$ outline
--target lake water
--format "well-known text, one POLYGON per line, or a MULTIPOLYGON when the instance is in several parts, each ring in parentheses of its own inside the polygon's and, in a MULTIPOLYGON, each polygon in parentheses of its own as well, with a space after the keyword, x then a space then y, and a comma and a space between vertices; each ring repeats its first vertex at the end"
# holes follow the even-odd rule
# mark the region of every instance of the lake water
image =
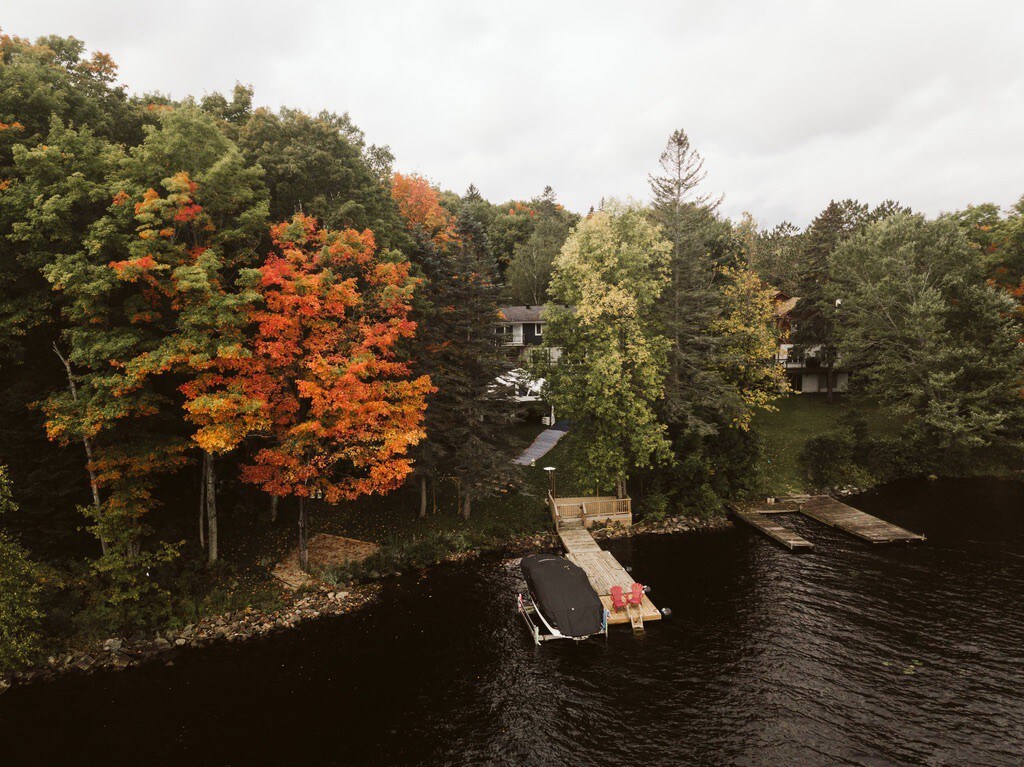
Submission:
POLYGON ((607 640, 533 646, 513 605, 521 585, 515 562, 475 562, 389 583, 378 604, 356 615, 320 620, 292 633, 180 654, 174 662, 15 689, 0 697, 0 764, 609 765, 1022 765, 1024 756, 1024 484, 992 481, 901 482, 854 500, 859 507, 928 536, 926 544, 870 546, 813 522, 787 518, 818 546, 794 555, 748 529, 705 534, 645 537, 606 544, 675 616, 634 637, 628 627, 613 627, 607 640))

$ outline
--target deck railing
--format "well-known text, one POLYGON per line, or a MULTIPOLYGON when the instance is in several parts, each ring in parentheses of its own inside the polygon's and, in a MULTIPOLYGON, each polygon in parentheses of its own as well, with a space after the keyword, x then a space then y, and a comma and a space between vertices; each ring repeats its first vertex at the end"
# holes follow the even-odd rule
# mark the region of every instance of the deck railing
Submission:
POLYGON ((578 520, 586 527, 596 523, 609 522, 630 525, 632 520, 631 498, 621 498, 596 496, 586 497, 556 498, 549 492, 548 501, 553 520, 557 523, 578 520))

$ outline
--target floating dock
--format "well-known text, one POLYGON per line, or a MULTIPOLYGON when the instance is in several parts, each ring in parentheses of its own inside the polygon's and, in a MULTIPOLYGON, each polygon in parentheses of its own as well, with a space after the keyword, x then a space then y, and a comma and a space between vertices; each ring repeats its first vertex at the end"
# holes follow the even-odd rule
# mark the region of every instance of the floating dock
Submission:
POLYGON ((730 508, 736 517, 749 524, 791 550, 810 548, 814 545, 795 532, 777 523, 771 517, 776 514, 797 513, 840 530, 871 543, 886 543, 924 541, 925 536, 907 530, 847 505, 830 496, 790 496, 775 504, 755 507, 731 503, 730 508))
POLYGON ((792 498, 798 507, 799 512, 810 518, 839 529, 871 543, 880 543, 925 541, 924 535, 914 533, 849 506, 829 496, 811 496, 806 498, 792 498))
POLYGON ((558 533, 567 552, 567 558, 585 571, 590 582, 609 614, 608 621, 609 625, 631 623, 634 629, 642 629, 644 621, 661 620, 661 613, 646 593, 639 607, 632 607, 628 610, 615 610, 612 605, 611 588, 617 585, 622 587, 625 594, 629 594, 635 581, 611 553, 600 548, 590 533, 578 522, 577 526, 559 525, 558 533))
POLYGON ((805 539, 794 531, 775 522, 771 515, 776 513, 795 512, 797 509, 774 509, 770 512, 764 509, 752 510, 747 510, 737 507, 733 507, 733 512, 736 517, 746 522, 790 550, 813 548, 813 544, 805 539))

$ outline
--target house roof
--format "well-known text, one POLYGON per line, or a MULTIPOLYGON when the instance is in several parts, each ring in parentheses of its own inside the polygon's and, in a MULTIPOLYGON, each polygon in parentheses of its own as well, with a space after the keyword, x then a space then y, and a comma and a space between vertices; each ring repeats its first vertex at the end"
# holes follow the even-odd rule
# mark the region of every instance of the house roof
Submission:
POLYGON ((792 311, 800 299, 797 297, 789 297, 784 300, 777 301, 774 310, 777 317, 783 317, 792 311))
POLYGON ((532 322, 542 322, 541 313, 543 306, 538 305, 532 306, 511 306, 499 307, 499 313, 504 321, 513 323, 532 322))

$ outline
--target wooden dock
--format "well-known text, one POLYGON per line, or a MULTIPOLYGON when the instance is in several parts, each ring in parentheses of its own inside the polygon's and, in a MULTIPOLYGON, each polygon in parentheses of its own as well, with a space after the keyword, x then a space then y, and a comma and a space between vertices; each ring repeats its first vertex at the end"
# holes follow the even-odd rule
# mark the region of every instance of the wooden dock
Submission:
POLYGON ((749 524, 791 550, 797 549, 812 548, 814 545, 795 532, 775 522, 771 515, 789 513, 799 513, 809 518, 838 529, 871 543, 886 543, 924 541, 925 537, 885 521, 845 504, 830 496, 790 496, 773 505, 753 506, 729 504, 734 516, 749 524))
POLYGON ((841 530, 871 543, 883 543, 925 541, 924 535, 914 533, 849 506, 829 496, 812 496, 807 498, 794 499, 797 504, 799 512, 810 518, 841 530))
POLYGON ((805 539, 794 531, 779 524, 772 519, 771 514, 789 512, 795 512, 797 509, 781 509, 768 511, 764 509, 748 510, 733 506, 732 508, 734 516, 751 525, 790 550, 813 548, 813 544, 805 539))
POLYGON ((659 620, 663 617, 658 609, 646 594, 639 608, 633 607, 628 610, 614 610, 611 600, 611 588, 616 585, 621 586, 626 594, 630 593, 634 580, 611 553, 600 548, 589 532, 580 522, 575 526, 559 525, 558 533, 567 552, 567 558, 583 569, 609 614, 608 621, 610 625, 632 623, 634 629, 642 629, 644 621, 659 620))

